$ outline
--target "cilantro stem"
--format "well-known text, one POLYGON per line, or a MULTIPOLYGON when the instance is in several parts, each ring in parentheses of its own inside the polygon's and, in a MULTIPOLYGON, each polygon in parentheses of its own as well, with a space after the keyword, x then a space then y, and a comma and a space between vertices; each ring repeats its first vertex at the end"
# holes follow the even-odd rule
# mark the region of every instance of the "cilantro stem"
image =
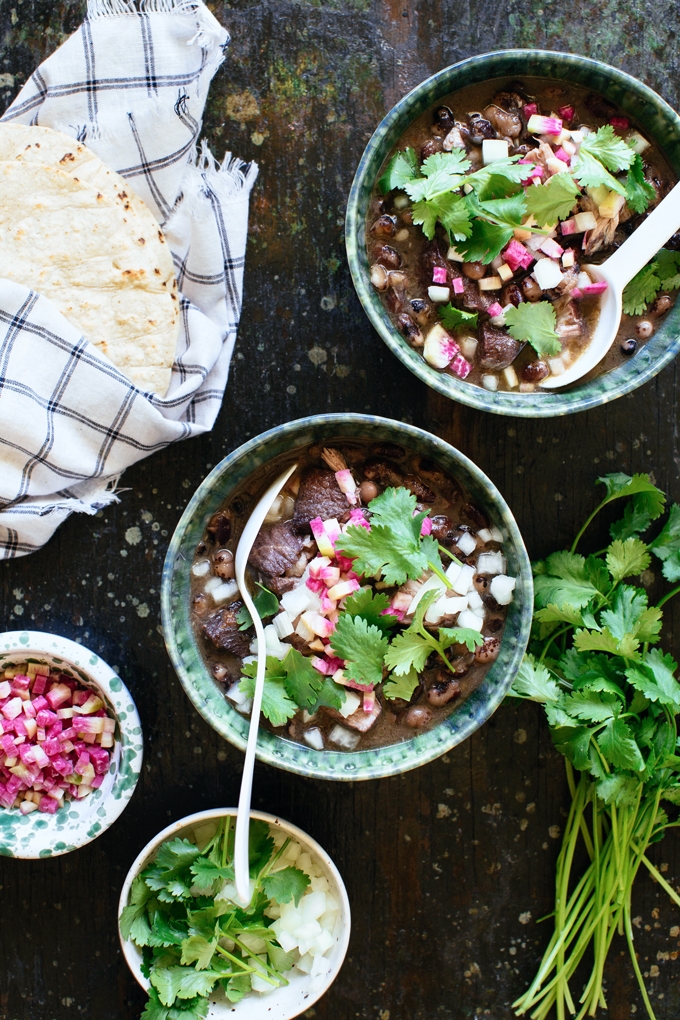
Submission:
POLYGON ((265 865, 258 877, 257 883, 258 887, 263 878, 267 877, 275 863, 276 863, 285 851, 290 843, 291 839, 287 837, 284 842, 276 853, 265 865))
POLYGON ((225 820, 222 842, 221 866, 223 869, 226 865, 227 851, 231 825, 231 816, 227 816, 225 820))
POLYGON ((680 592, 680 585, 678 585, 669 592, 657 603, 656 608, 661 609, 665 603, 669 601, 673 597, 680 592))
MULTIPOLYGON (((235 956, 219 945, 215 945, 215 951, 235 964, 245 973, 251 973, 255 971, 255 968, 249 965, 235 956)), ((237 941, 230 935, 226 937, 232 938, 232 941, 237 941)))
POLYGON ((453 562, 462 567, 462 562, 448 549, 442 544, 438 542, 438 547, 440 551, 447 555, 453 562))
POLYGON ((227 936, 248 956, 254 961, 254 968, 262 979, 275 986, 280 983, 287 985, 289 983, 285 977, 267 963, 261 960, 243 943, 233 934, 227 936), (275 981, 268 976, 269 974, 274 975, 275 981), (261 972, 259 968, 264 968, 266 973, 261 972))
MULTIPOLYGON (((649 860, 643 852, 641 860, 650 873, 658 883, 675 903, 680 907, 680 897, 670 885, 663 877, 658 870, 649 860)), ((634 847, 633 843, 630 845, 634 847)))
POLYGON ((570 549, 570 553, 574 553, 581 538, 591 523, 607 503, 609 501, 609 497, 608 497, 598 505, 588 517, 576 536, 570 549))
POLYGON ((451 587, 451 581, 446 575, 440 567, 428 560, 428 566, 431 570, 445 585, 447 590, 451 587))

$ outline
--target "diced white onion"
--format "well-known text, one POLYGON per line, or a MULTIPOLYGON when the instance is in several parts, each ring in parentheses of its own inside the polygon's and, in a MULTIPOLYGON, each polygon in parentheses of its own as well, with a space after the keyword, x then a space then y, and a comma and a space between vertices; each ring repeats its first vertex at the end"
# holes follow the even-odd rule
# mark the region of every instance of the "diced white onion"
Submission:
POLYGON ((282 643, 278 635, 277 630, 273 624, 268 624, 264 629, 266 649, 267 654, 279 659, 283 659, 291 649, 291 645, 282 643))
POLYGON ((460 263, 464 262, 463 256, 459 254, 453 246, 448 248, 447 257, 448 260, 460 263))
POLYGON ((563 280, 563 274, 558 263, 546 258, 537 262, 532 274, 536 281, 543 290, 554 288, 563 280))
POLYGON ((220 604, 233 597, 238 593, 238 586, 235 580, 229 580, 218 584, 220 585, 212 589, 210 593, 215 603, 220 604))
POLYGON ((434 303, 447 303, 450 299, 450 288, 436 285, 428 286, 428 298, 434 303))
POLYGON ((479 592, 475 589, 473 589, 467 595, 466 599, 468 607, 473 610, 483 607, 483 601, 479 592))
POLYGON ((470 610, 465 610, 460 613, 457 622, 457 627, 466 628, 481 631, 483 626, 483 619, 470 610))
POLYGON ((482 383, 483 387, 492 392, 498 390, 498 378, 496 375, 492 375, 488 374, 482 376, 482 383))
POLYGON ((520 384, 516 372, 512 366, 509 366, 503 370, 503 374, 506 384, 509 389, 514 389, 520 384))
POLYGON ((491 530, 491 534, 492 540, 498 543, 502 544, 504 541, 504 536, 500 529, 496 526, 492 526, 491 530))
POLYGON ((303 736, 304 740, 309 746, 318 751, 322 751, 324 748, 324 742, 323 735, 320 729, 316 727, 304 731, 303 736))
POLYGON ((215 576, 211 576, 206 582, 204 586, 204 591, 209 594, 213 590, 220 586, 222 583, 222 578, 215 576))
POLYGON ((443 583, 437 576, 433 574, 420 586, 409 607, 408 614, 411 615, 415 612, 419 602, 427 592, 438 588, 443 594, 445 590, 443 583))
POLYGON ((321 601, 318 596, 307 587, 305 583, 285 593, 280 600, 281 606, 288 614, 291 620, 295 620, 301 613, 310 610, 318 611, 321 607, 321 601))
POLYGON ((357 746, 361 738, 361 734, 351 732, 339 725, 334 726, 329 735, 329 741, 334 744, 348 751, 354 750, 357 746))
POLYGON ((639 155, 643 153, 650 145, 650 142, 638 132, 634 131, 626 138, 627 144, 639 155))
POLYGON ((476 549, 477 543, 475 538, 471 532, 464 532, 460 538, 456 542, 458 547, 464 555, 468 556, 476 549))
POLYGON ((209 560, 205 559, 195 563, 192 568, 192 572, 193 576, 199 577, 204 576, 209 573, 211 564, 209 560))
POLYGON ((493 540, 491 532, 489 529, 483 529, 477 532, 478 539, 479 537, 483 543, 487 543, 493 540))
POLYGON ((461 337, 457 337, 457 341, 465 358, 470 362, 474 361, 478 342, 476 338, 469 336, 463 336, 461 337))
POLYGON ((561 374, 565 371, 565 367, 564 363, 561 358, 552 358, 548 359, 547 363, 552 375, 556 376, 561 374))
POLYGON ((497 551, 481 553, 477 560, 477 572, 484 574, 504 574, 506 567, 506 562, 505 558, 501 552, 497 551))
POLYGON ((460 567, 453 563, 447 570, 447 575, 451 580, 451 589, 459 595, 466 595, 469 590, 473 587, 473 580, 475 573, 475 568, 467 564, 460 567))
POLYGON ((508 157, 509 145, 509 141, 502 139, 483 139, 482 146, 482 159, 484 166, 491 163, 508 157))
POLYGON ((287 612, 284 610, 275 617, 272 622, 280 639, 290 636, 295 631, 291 620, 287 612))
POLYGON ((513 594, 516 584, 516 579, 505 575, 498 575, 492 579, 490 586, 490 592, 492 596, 499 605, 509 605, 513 600, 513 594))
POLYGON ((347 718, 353 714, 361 705, 361 699, 357 694, 350 690, 345 690, 345 702, 338 711, 345 718, 347 718))

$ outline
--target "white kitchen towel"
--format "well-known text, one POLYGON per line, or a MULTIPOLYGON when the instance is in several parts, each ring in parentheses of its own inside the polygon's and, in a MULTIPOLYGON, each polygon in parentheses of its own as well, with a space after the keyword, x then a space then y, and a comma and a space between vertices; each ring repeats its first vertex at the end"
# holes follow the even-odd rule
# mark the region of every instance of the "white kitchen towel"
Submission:
POLYGON ((240 313, 249 198, 258 167, 227 156, 219 166, 205 145, 198 151, 202 113, 211 79, 223 59, 230 37, 200 0, 89 0, 86 19, 79 29, 37 69, 1 119, 55 128, 80 140, 129 182, 157 216, 173 254, 181 301, 181 326, 170 388, 163 398, 137 388, 41 295, 6 279, 0 279, 0 559, 14 558, 38 550, 73 510, 92 514, 115 498, 115 485, 126 467, 171 443, 210 430, 222 403, 240 313))

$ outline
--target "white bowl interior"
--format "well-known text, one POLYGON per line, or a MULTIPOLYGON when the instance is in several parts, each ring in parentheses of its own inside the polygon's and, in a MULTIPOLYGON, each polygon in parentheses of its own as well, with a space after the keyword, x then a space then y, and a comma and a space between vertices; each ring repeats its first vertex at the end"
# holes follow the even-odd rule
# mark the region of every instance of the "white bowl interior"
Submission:
POLYGON ((112 750, 110 767, 100 788, 82 800, 69 800, 53 815, 36 811, 24 817, 17 808, 0 809, 0 854, 24 858, 41 858, 61 855, 86 844, 106 830, 118 818, 131 796, 141 769, 142 753, 141 726, 137 710, 127 689, 111 668, 93 652, 76 643, 55 635, 35 633, 15 632, 0 635, 0 679, 5 668, 27 662, 41 663, 68 674, 101 696, 109 712, 116 720, 115 742, 112 750))
MULTIPOLYGON (((295 970, 288 976, 289 984, 264 995, 252 992, 238 1003, 229 1002, 221 989, 211 996, 208 1017, 213 1020, 288 1020, 308 1009, 325 993, 339 973, 347 951, 351 925, 350 906, 343 880, 330 857, 312 838, 299 828, 273 815, 252 810, 250 818, 263 820, 298 841, 318 863, 329 882, 332 894, 342 906, 333 934, 335 942, 328 956, 328 969, 321 987, 311 992, 309 988, 309 977, 295 970)), ((129 870, 122 889, 119 904, 119 917, 128 901, 131 886, 134 879, 153 857, 162 843, 168 839, 190 837, 197 826, 237 814, 237 808, 222 808, 203 811, 184 817, 166 828, 144 847, 129 870)), ((146 991, 150 982, 141 974, 142 952, 133 942, 124 939, 118 930, 124 956, 135 978, 146 991)))

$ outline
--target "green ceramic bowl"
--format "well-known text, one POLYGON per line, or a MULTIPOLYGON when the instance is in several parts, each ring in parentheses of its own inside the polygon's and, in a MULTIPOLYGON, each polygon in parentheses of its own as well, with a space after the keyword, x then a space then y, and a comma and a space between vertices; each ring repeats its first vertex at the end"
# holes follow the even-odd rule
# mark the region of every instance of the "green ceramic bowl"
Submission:
POLYGON ((662 151, 675 174, 680 178, 680 117, 658 94, 631 76, 611 66, 573 54, 535 50, 506 50, 472 57, 439 72, 416 87, 391 110, 376 129, 362 157, 351 188, 346 217, 346 244, 349 264, 357 293, 370 321, 393 353, 422 381, 445 396, 481 410, 522 417, 548 417, 586 410, 624 395, 650 380, 674 358, 680 349, 680 301, 676 303, 652 339, 629 362, 593 380, 577 384, 567 392, 534 393, 490 392, 432 368, 409 346, 394 327, 375 289, 370 284, 365 239, 365 218, 372 190, 383 162, 408 125, 441 98, 465 86, 500 78, 515 79, 533 76, 553 78, 584 86, 605 96, 644 127, 646 133, 662 151))
POLYGON ((357 438, 374 442, 393 441, 422 452, 465 485, 474 500, 509 537, 505 545, 509 573, 518 578, 515 600, 509 607, 501 651, 479 688, 438 727, 400 743, 374 750, 347 753, 331 751, 317 752, 261 728, 258 741, 259 760, 308 777, 338 780, 372 779, 400 773, 431 761, 468 737, 489 718, 504 698, 518 669, 528 640, 532 617, 533 591, 530 565, 518 527, 502 496, 485 474, 460 452, 435 436, 412 426, 382 418, 357 414, 328 414, 298 420, 273 429, 247 442, 217 465, 200 486, 187 507, 170 542, 163 573, 161 600, 163 628, 168 652, 185 691, 202 717, 232 744, 245 750, 249 720, 236 712, 204 665, 190 622, 190 566, 209 519, 243 480, 276 456, 323 441, 327 443, 357 438))
POLYGON ((69 800, 53 815, 36 811, 25 816, 17 809, 0 809, 0 855, 22 858, 46 858, 68 853, 90 842, 112 825, 126 807, 135 789, 142 767, 143 741, 139 716, 129 691, 113 670, 95 653, 77 643, 53 634, 39 632, 15 631, 0 634, 0 677, 5 668, 28 662, 37 662, 65 672, 97 692, 116 721, 115 739, 110 768, 101 786, 81 801, 69 800))

